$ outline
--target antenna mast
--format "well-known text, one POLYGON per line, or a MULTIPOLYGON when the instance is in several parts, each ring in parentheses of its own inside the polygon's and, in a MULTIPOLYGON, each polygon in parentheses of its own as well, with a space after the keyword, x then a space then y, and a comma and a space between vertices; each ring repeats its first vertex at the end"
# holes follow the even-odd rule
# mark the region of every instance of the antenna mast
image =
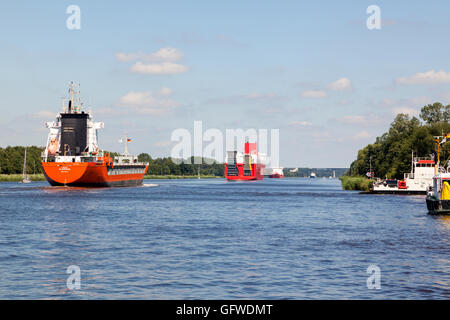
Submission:
MULTIPOLYGON (((74 96, 80 93, 79 89, 78 91, 75 91, 76 84, 72 81, 69 90, 70 95, 71 93, 71 101, 69 104, 69 112, 71 112, 70 108, 71 109, 74 108, 74 112, 79 112, 79 110, 80 106, 76 106, 75 103, 75 102, 79 103, 79 99, 74 96)), ((78 90, 80 86, 78 83, 78 90)))

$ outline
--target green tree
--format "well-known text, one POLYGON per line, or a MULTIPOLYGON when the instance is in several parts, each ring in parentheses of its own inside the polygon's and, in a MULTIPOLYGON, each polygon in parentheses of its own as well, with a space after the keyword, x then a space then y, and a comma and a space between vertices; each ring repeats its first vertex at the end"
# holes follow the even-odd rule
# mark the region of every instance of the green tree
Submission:
POLYGON ((449 121, 449 115, 450 105, 444 106, 441 103, 437 102, 436 103, 425 106, 421 109, 421 113, 420 116, 427 124, 431 124, 440 122, 449 121))

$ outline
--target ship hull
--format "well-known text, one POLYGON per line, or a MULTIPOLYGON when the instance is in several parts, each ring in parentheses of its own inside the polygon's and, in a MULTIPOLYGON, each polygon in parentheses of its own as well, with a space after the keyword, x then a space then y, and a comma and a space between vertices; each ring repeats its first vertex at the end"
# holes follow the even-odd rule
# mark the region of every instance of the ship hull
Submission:
POLYGON ((284 178, 284 175, 276 174, 273 174, 269 175, 269 178, 284 178))
POLYGON ((111 167, 105 163, 85 162, 42 162, 42 168, 45 176, 50 185, 55 186, 93 187, 126 187, 142 185, 144 176, 148 168, 146 165, 139 166, 128 166, 124 165, 111 167))
POLYGON ((373 190, 361 192, 363 195, 364 193, 371 194, 386 194, 405 195, 426 195, 428 191, 424 190, 407 190, 397 189, 395 190, 373 190))
POLYGON ((256 164, 252 164, 252 173, 253 174, 249 175, 244 174, 244 165, 242 164, 238 164, 235 166, 234 173, 233 175, 229 174, 228 165, 229 164, 225 164, 225 178, 230 181, 244 181, 261 180, 264 178, 265 166, 266 165, 258 163, 256 164))
POLYGON ((439 215, 440 214, 444 214, 446 215, 450 214, 450 200, 438 200, 434 198, 428 197, 426 199, 427 208, 429 212, 429 214, 439 215))

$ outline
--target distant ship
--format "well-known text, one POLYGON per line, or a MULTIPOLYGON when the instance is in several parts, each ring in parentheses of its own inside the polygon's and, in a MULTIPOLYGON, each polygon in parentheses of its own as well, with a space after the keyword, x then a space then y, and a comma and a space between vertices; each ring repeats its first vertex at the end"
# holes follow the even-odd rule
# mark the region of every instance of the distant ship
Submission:
MULTIPOLYGON (((142 185, 143 178, 148 168, 148 163, 140 163, 135 156, 129 155, 126 146, 124 155, 113 158, 98 147, 97 131, 105 126, 102 122, 94 122, 89 112, 83 111, 79 100, 75 100, 74 95, 80 93, 75 91, 73 82, 70 88, 71 98, 66 106, 63 100, 63 111, 57 116, 56 121, 45 123, 49 131, 46 147, 42 155, 42 168, 47 181, 53 186, 107 187, 120 186, 135 186, 142 185)), ((125 146, 130 140, 127 136, 125 146)))
POLYGON ((264 176, 265 170, 265 156, 257 152, 257 144, 253 143, 245 142, 245 149, 244 153, 239 153, 236 151, 228 151, 227 156, 225 162, 225 176, 227 180, 238 180, 242 181, 253 180, 262 180, 264 176))
POLYGON ((313 172, 311 172, 310 177, 312 179, 316 178, 316 174, 313 172))
POLYGON ((272 172, 269 176, 269 178, 284 178, 283 168, 272 168, 272 172))

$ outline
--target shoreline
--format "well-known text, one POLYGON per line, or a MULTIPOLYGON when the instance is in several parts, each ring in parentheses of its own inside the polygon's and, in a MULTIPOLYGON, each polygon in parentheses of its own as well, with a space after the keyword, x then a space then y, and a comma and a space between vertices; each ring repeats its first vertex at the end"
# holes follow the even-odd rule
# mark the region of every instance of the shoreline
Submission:
MULTIPOLYGON (((166 180, 173 179, 177 180, 190 179, 198 179, 198 175, 184 175, 186 176, 178 175, 145 175, 143 180, 166 180)), ((0 182, 20 182, 22 179, 22 174, 0 174, 0 182)), ((46 181, 44 174, 29 174, 28 177, 33 181, 46 181)), ((201 175, 199 179, 217 179, 224 178, 224 176, 201 175)), ((289 178, 298 178, 309 179, 309 177, 286 177, 286 176, 282 179, 289 178)), ((318 180, 322 180, 322 178, 317 178, 318 180)), ((266 177, 264 178, 271 179, 266 177)))

